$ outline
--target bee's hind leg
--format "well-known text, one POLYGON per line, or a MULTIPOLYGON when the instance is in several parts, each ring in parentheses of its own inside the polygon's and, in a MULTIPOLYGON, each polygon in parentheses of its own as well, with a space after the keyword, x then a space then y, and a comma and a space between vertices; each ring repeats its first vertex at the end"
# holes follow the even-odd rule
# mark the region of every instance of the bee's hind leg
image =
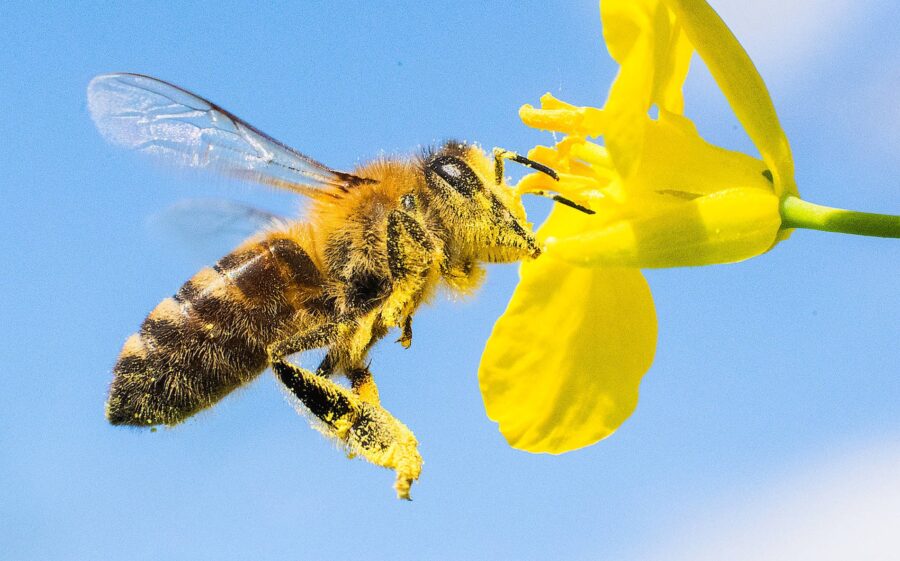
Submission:
MULTIPOLYGON (((351 375, 351 383, 355 386, 353 392, 331 381, 324 375, 318 375, 286 361, 283 356, 273 355, 272 368, 279 379, 323 425, 323 432, 337 439, 347 446, 351 454, 360 456, 373 464, 393 469, 396 473, 395 488, 399 498, 408 499, 411 485, 419 477, 422 461, 417 449, 417 440, 410 430, 377 403, 377 391, 367 369, 357 375, 357 382, 351 375), (369 380, 374 391, 374 403, 370 392, 360 391, 369 380)), ((326 356, 325 370, 330 370, 326 356)), ((331 374, 323 370, 321 374, 331 374)))
MULTIPOLYGON (((362 401, 376 405, 380 405, 380 400, 377 386, 374 380, 374 377, 367 366, 363 366, 350 369, 347 373, 347 377, 351 384, 351 389, 356 396, 362 401)), ((332 352, 329 352, 316 369, 316 375, 327 378, 331 377, 334 373, 337 360, 332 352)))
POLYGON ((380 405, 380 401, 378 389, 371 371, 366 367, 351 370, 347 375, 350 382, 352 391, 363 401, 375 405, 380 405))
POLYGON ((366 400, 363 394, 358 395, 327 379, 283 360, 273 362, 273 369, 280 380, 325 426, 328 433, 345 444, 354 455, 358 455, 370 462, 396 471, 395 488, 399 498, 408 499, 411 485, 419 477, 422 461, 417 449, 417 440, 409 429, 379 405, 366 400))

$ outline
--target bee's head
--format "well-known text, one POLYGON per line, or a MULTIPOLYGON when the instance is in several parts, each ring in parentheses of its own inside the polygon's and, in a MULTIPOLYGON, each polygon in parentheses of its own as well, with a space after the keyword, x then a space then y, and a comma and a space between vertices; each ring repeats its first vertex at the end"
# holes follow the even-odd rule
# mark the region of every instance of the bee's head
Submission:
POLYGON ((508 262, 537 257, 541 251, 527 221, 524 208, 518 196, 495 175, 493 162, 478 146, 449 142, 434 153, 427 156, 423 161, 425 177, 432 205, 445 225, 452 242, 459 245, 479 260, 490 262, 508 262))

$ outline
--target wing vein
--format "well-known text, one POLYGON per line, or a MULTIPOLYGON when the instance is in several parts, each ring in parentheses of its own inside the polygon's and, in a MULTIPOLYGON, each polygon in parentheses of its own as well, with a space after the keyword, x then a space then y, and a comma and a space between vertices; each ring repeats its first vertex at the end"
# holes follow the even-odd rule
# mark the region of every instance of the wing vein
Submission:
POLYGON ((369 184, 372 180, 337 171, 322 164, 264 133, 217 105, 178 86, 145 75, 121 73, 96 76, 88 86, 88 104, 91 115, 99 131, 111 143, 156 157, 169 164, 190 168, 211 169, 226 176, 289 190, 314 198, 319 196, 338 197, 353 187, 369 184))

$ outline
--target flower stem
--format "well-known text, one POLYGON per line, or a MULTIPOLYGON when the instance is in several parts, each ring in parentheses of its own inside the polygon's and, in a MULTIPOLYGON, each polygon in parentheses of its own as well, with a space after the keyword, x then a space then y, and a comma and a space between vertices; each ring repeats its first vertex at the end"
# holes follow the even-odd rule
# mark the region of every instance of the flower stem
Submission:
POLYGON ((782 228, 802 228, 865 236, 900 238, 900 216, 853 211, 835 208, 814 204, 794 196, 786 196, 781 203, 782 228))

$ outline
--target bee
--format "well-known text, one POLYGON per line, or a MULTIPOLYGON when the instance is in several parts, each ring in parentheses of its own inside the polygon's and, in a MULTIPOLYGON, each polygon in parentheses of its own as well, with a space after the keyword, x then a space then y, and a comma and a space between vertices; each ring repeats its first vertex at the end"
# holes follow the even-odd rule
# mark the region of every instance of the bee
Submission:
MULTIPOLYGON (((526 219, 524 206, 504 180, 504 161, 510 159, 557 178, 554 170, 509 151, 496 148, 491 158, 475 144, 451 141, 411 158, 381 158, 347 173, 332 169, 270 137, 219 106, 170 83, 144 75, 121 73, 96 76, 88 85, 88 106, 95 125, 107 141, 189 168, 210 169, 234 178, 293 191, 310 199, 304 218, 274 224, 243 243, 212 266, 202 269, 150 312, 136 333, 128 337, 114 366, 105 415, 112 425, 173 426, 209 407, 268 368, 308 411, 318 430, 342 444, 352 454, 396 472, 395 488, 399 498, 408 499, 412 483, 419 478, 422 462, 413 433, 381 405, 367 356, 373 345, 396 327, 401 345, 408 349, 412 340, 412 315, 441 286, 464 294, 475 289, 484 276, 483 263, 504 263, 539 257, 541 250, 526 219), (314 372, 288 361, 292 355, 323 348, 325 357, 314 372), (344 375, 350 384, 343 386, 331 378, 344 375)), ((579 206, 555 196, 560 203, 579 206)))

